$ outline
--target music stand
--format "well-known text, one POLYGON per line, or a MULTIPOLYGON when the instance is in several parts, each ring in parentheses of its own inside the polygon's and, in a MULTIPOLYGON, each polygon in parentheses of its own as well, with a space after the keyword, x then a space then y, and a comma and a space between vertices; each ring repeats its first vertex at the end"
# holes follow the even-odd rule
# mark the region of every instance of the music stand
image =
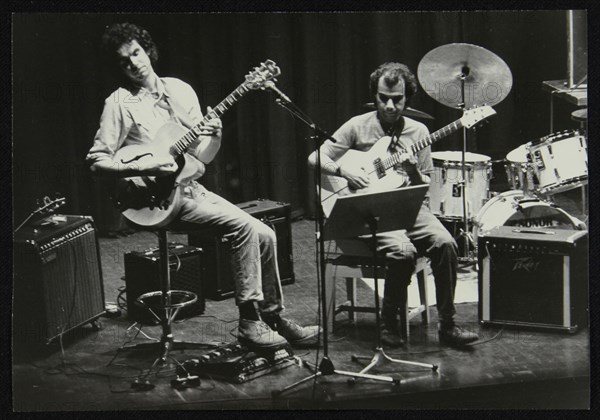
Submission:
MULTIPOLYGON (((368 370, 386 361, 430 368, 436 370, 436 365, 413 362, 390 358, 383 351, 381 343, 377 267, 377 232, 405 229, 411 227, 415 222, 417 215, 429 186, 425 184, 380 192, 354 194, 337 198, 322 231, 322 240, 329 240, 349 238, 370 234, 372 238, 373 254, 373 263, 375 274, 375 287, 376 321, 378 333, 377 347, 369 365, 360 372, 353 372, 337 370, 329 360, 323 359, 322 366, 314 374, 286 387, 281 390, 272 392, 273 396, 277 396, 309 380, 325 375, 337 374, 351 377, 348 382, 353 383, 358 378, 363 378, 392 383, 396 385, 400 385, 400 380, 387 376, 367 374, 368 370)), ((323 301, 323 323, 327 326, 327 309, 323 301)), ((323 281, 321 293, 325 295, 325 285, 323 281)), ((353 356, 353 359, 358 359, 362 356, 353 356)))
MULTIPOLYGON (((352 360, 371 359, 370 363, 358 374, 363 375, 371 369, 386 362, 406 364, 416 366, 427 367, 437 371, 437 365, 394 359, 385 354, 381 342, 380 319, 379 290, 378 291, 377 233, 403 229, 407 229, 413 226, 429 186, 425 184, 375 193, 355 194, 338 198, 324 227, 324 240, 351 238, 363 235, 371 235, 371 244, 373 255, 374 283, 374 291, 377 337, 377 346, 373 357, 352 355, 352 360)), ((354 382, 359 375, 355 375, 349 381, 354 382)), ((387 380, 382 377, 377 378, 369 377, 373 379, 387 380)))

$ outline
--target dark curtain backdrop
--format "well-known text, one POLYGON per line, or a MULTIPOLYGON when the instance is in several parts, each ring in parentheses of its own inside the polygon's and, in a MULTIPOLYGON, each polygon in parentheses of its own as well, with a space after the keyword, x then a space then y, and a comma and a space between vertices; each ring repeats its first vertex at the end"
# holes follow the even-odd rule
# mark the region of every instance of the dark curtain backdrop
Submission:
MULTIPOLYGON (((282 70, 278 86, 320 126, 331 133, 351 116, 365 112, 364 103, 373 101, 368 92, 368 76, 381 62, 400 60, 415 71, 424 54, 441 45, 459 42, 477 44, 500 56, 510 67, 514 80, 512 90, 505 100, 495 107, 499 115, 469 138, 468 150, 502 160, 516 146, 549 133, 549 93, 542 91, 542 81, 567 78, 566 20, 564 11, 535 11, 531 12, 466 12, 185 14, 17 14, 13 21, 13 152, 14 216, 16 224, 26 217, 38 197, 60 192, 69 200, 64 213, 93 215, 103 230, 119 225, 119 218, 87 171, 83 161, 96 131, 104 99, 115 89, 115 82, 105 75, 99 53, 99 38, 106 24, 127 20, 148 28, 159 48, 158 74, 179 77, 194 86, 203 108, 218 103, 244 80, 244 75, 267 58, 274 60, 282 70)), ((292 203, 293 209, 314 214, 313 177, 305 162, 312 149, 310 130, 277 106, 271 93, 260 91, 247 95, 224 116, 224 137, 221 151, 202 180, 209 188, 236 203, 261 197, 292 203)), ((461 113, 438 103, 421 91, 410 105, 434 116, 435 120, 423 121, 433 131, 461 117, 461 113)), ((574 128, 568 117, 569 105, 557 103, 555 129, 574 128)), ((463 138, 457 133, 434 145, 434 150, 460 150, 463 138)))

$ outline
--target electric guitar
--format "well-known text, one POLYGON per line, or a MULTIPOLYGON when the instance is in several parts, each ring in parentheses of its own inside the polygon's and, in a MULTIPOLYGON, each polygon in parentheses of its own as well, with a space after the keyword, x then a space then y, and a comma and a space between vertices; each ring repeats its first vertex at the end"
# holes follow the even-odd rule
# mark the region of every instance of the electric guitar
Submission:
POLYGON ((267 60, 244 77, 245 81, 207 114, 202 121, 188 130, 178 124, 171 122, 164 124, 157 132, 151 144, 124 146, 115 153, 114 161, 123 169, 140 167, 146 159, 156 159, 160 156, 173 156, 178 168, 173 174, 158 177, 150 176, 139 176, 118 179, 112 200, 126 218, 137 225, 147 227, 161 227, 169 224, 176 216, 181 207, 181 186, 197 177, 198 162, 185 151, 200 134, 203 126, 211 119, 219 117, 248 92, 262 88, 266 82, 272 80, 282 73, 273 60, 267 60))
MULTIPOLYGON (((330 175, 322 176, 321 194, 323 213, 328 217, 338 197, 352 194, 369 193, 394 189, 403 186, 407 178, 393 169, 399 162, 400 156, 407 151, 403 150, 392 154, 388 151, 391 141, 391 136, 385 136, 377 141, 368 152, 349 150, 335 163, 339 165, 351 165, 361 168, 368 174, 369 182, 368 187, 360 189, 353 189, 349 187, 347 180, 341 177, 330 175)), ((470 128, 497 113, 491 106, 483 106, 465 111, 462 118, 425 137, 410 147, 413 154, 429 146, 435 142, 462 128, 470 128)))
POLYGON ((15 232, 25 225, 33 218, 36 216, 50 214, 66 204, 66 199, 60 193, 56 193, 54 199, 49 198, 51 197, 46 196, 41 200, 36 200, 37 207, 15 230, 15 232))

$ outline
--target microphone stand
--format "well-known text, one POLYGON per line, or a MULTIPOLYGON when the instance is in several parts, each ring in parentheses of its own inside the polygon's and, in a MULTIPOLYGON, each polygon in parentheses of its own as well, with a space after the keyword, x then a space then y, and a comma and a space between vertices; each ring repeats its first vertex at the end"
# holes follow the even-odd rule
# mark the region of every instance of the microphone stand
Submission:
POLYGON ((319 259, 319 275, 321 308, 322 312, 321 319, 323 334, 323 356, 318 366, 313 366, 313 374, 282 389, 272 391, 272 397, 276 397, 308 381, 313 380, 321 376, 326 376, 336 374, 350 377, 380 380, 396 384, 400 382, 396 379, 363 373, 359 373, 337 370, 329 356, 328 341, 327 300, 325 273, 326 264, 325 259, 323 228, 324 230, 324 215, 321 204, 321 159, 320 146, 327 139, 336 142, 328 133, 316 125, 308 115, 298 107, 282 92, 272 83, 265 83, 265 87, 275 92, 279 97, 275 102, 289 112, 292 116, 306 124, 316 135, 310 137, 315 140, 315 149, 317 159, 315 169, 316 187, 315 202, 318 231, 316 237, 319 259))

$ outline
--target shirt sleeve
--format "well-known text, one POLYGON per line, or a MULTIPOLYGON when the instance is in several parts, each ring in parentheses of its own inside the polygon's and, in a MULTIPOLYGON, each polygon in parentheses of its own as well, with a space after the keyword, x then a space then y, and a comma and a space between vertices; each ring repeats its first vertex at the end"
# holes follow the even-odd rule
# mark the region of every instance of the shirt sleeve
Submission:
POLYGON ((350 149, 354 146, 354 142, 356 137, 356 131, 351 119, 340 127, 332 136, 336 141, 335 143, 330 140, 326 140, 321 147, 321 152, 334 161, 338 160, 342 156, 350 149))
POLYGON ((123 143, 129 130, 128 120, 123 109, 119 104, 119 102, 114 100, 113 95, 107 98, 104 103, 104 107, 100 119, 100 126, 95 135, 93 144, 86 157, 86 164, 91 165, 102 160, 110 160, 123 143))

